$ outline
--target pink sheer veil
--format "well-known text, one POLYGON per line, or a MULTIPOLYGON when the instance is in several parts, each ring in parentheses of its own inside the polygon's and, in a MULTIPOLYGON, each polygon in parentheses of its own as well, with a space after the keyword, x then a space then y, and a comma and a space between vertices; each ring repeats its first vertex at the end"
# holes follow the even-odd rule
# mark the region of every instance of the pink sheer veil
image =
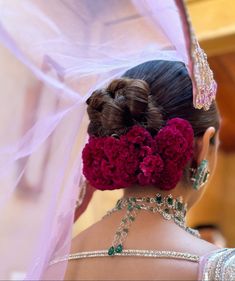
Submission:
POLYGON ((68 254, 70 249, 71 235, 75 206, 83 180, 81 173, 81 151, 86 139, 86 100, 94 89, 101 87, 111 79, 120 76, 129 68, 149 60, 174 60, 184 62, 192 76, 192 61, 190 55, 190 35, 185 11, 181 1, 167 0, 162 1, 150 0, 52 0, 48 1, 44 0, 0 0, 0 14, 1 68, 0 72, 1 84, 0 122, 1 126, 0 151, 0 252, 1 261, 0 279, 14 279, 37 280, 47 279, 62 280, 66 269, 66 262, 50 266, 52 260, 68 254))

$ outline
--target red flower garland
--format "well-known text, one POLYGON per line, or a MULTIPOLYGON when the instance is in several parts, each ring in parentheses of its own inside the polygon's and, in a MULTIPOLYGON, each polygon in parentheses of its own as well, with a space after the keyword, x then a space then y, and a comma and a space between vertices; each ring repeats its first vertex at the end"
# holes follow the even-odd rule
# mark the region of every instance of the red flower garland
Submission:
POLYGON ((96 138, 98 137, 90 137, 88 142, 85 146, 82 153, 83 163, 83 173, 89 182, 96 188, 102 190, 110 190, 129 187, 134 184, 147 185, 154 185, 163 190, 169 190, 174 188, 182 177, 183 169, 193 154, 193 146, 194 136, 192 127, 188 121, 180 118, 173 118, 167 122, 166 126, 161 129, 156 136, 152 137, 150 133, 144 128, 140 126, 134 126, 124 135, 117 139, 111 136, 96 138))

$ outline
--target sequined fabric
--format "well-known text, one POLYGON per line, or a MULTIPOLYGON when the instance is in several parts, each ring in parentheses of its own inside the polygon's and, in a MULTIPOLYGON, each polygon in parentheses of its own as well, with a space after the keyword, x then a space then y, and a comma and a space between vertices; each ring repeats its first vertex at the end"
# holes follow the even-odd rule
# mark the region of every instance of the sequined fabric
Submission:
POLYGON ((206 257, 205 256, 203 271, 202 269, 202 274, 201 278, 199 275, 199 280, 208 281, 217 280, 222 281, 235 280, 235 249, 231 249, 225 248, 224 249, 220 249, 216 251, 215 251, 206 257))

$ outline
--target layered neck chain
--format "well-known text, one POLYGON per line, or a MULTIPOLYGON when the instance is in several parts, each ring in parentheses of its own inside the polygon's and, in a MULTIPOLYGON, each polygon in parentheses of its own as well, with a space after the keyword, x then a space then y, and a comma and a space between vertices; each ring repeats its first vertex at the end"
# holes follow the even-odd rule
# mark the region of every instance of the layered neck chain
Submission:
POLYGON ((195 236, 200 237, 198 231, 197 231, 186 226, 185 219, 186 214, 187 210, 187 204, 183 203, 182 196, 175 199, 172 195, 168 195, 164 197, 158 192, 155 197, 143 197, 139 198, 135 197, 122 198, 118 200, 114 208, 107 212, 105 216, 109 216, 113 213, 121 210, 126 209, 126 212, 117 230, 111 247, 109 248, 108 253, 111 256, 116 254, 114 253, 121 253, 123 250, 123 244, 128 234, 130 227, 135 220, 137 215, 141 211, 147 211, 153 213, 158 213, 166 220, 173 220, 175 223, 186 231, 195 236))

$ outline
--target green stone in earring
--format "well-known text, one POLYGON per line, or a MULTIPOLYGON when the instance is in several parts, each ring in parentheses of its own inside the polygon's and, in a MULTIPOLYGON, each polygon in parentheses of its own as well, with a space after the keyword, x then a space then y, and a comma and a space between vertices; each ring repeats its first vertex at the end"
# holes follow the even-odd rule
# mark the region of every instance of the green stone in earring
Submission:
POLYGON ((193 187, 195 190, 199 190, 207 181, 209 176, 208 165, 208 161, 204 159, 205 160, 202 160, 195 173, 191 179, 192 179, 193 183, 193 187))

